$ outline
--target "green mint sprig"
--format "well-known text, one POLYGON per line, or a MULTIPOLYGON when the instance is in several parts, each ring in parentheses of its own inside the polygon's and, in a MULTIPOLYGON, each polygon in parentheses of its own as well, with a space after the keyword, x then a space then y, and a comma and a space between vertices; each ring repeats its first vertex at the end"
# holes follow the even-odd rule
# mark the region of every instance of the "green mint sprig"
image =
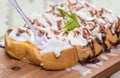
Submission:
POLYGON ((77 15, 74 13, 70 11, 66 11, 60 8, 57 9, 57 10, 61 15, 65 21, 65 24, 64 29, 67 29, 69 31, 74 29, 75 28, 79 27, 79 25, 77 21, 77 15))

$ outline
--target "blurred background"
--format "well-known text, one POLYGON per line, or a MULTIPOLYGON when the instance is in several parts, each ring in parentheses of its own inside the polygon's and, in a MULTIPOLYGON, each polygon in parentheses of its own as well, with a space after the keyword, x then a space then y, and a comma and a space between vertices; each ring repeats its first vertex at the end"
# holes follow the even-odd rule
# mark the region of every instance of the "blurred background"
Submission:
MULTIPOLYGON (((12 7, 9 3, 8 0, 1 0, 0 3, 0 36, 3 36, 5 34, 6 30, 12 26, 21 26, 24 22, 18 14, 12 7)), ((49 4, 56 4, 61 3, 67 1, 65 0, 17 0, 20 5, 23 9, 26 14, 28 15, 26 16, 29 16, 36 12, 38 13, 42 13, 45 12, 49 4)), ((89 2, 93 4, 98 7, 104 7, 109 9, 113 11, 116 15, 120 15, 120 0, 86 0, 89 2)))

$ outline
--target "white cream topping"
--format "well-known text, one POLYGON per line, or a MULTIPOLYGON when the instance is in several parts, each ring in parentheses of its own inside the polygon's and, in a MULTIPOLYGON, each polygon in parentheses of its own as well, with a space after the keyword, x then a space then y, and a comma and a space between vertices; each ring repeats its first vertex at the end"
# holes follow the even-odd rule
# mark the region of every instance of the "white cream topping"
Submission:
POLYGON ((114 34, 115 32, 115 28, 116 30, 115 26, 116 26, 114 22, 111 28, 112 33, 114 34))
POLYGON ((100 26, 98 26, 92 31, 94 35, 95 34, 98 38, 100 40, 102 40, 102 33, 100 33, 100 26))
POLYGON ((25 33, 22 33, 18 36, 15 35, 18 33, 18 28, 11 28, 14 29, 10 32, 8 37, 18 41, 24 42, 28 41, 35 45, 39 47, 34 38, 34 35, 32 31, 22 27, 19 27, 19 29, 24 30, 29 32, 29 34, 24 32, 25 33))
POLYGON ((92 73, 92 70, 86 67, 85 67, 78 63, 78 64, 74 66, 71 68, 67 68, 66 70, 68 71, 75 70, 79 72, 80 74, 81 75, 85 77, 86 76, 92 73))
POLYGON ((43 18, 42 14, 33 14, 31 17, 32 20, 37 19, 38 21, 39 22, 44 25, 44 26, 49 28, 50 27, 48 23, 46 22, 45 18, 43 18))
MULTIPOLYGON (((21 33, 20 36, 16 36, 16 35, 18 32, 18 28, 14 28, 10 34, 9 32, 9 37, 15 40, 20 41, 26 41, 30 39, 30 36, 26 33, 21 33)), ((20 28, 20 29, 25 30, 24 28, 20 28)))
POLYGON ((55 57, 59 57, 60 56, 60 52, 65 49, 73 47, 71 45, 66 42, 60 41, 62 40, 53 39, 49 39, 48 44, 44 46, 40 52, 41 55, 44 55, 45 53, 52 52, 57 56, 55 57))
POLYGON ((108 21, 112 23, 118 21, 117 17, 113 14, 111 13, 104 12, 102 15, 102 17, 105 17, 105 19, 110 20, 108 21))
POLYGON ((115 26, 117 25, 118 21, 117 15, 116 17, 113 13, 103 12, 102 17, 106 18, 104 19, 108 21, 107 22, 105 25, 108 29, 111 25, 111 22, 113 24, 111 28, 112 33, 115 33, 115 26))
POLYGON ((30 35, 26 33, 21 33, 20 36, 16 36, 16 35, 18 32, 18 28, 14 28, 10 34, 9 32, 9 37, 15 40, 25 42, 25 41, 29 41, 40 48, 42 50, 40 52, 42 56, 44 53, 52 52, 57 56, 55 57, 59 57, 60 56, 60 52, 65 49, 73 47, 66 41, 67 42, 60 40, 58 40, 55 36, 51 34, 52 32, 46 28, 47 29, 46 32, 48 32, 48 35, 53 38, 49 39, 48 44, 44 45, 46 46, 40 47, 38 46, 34 38, 34 36, 32 32, 32 31, 29 30, 30 34, 30 35))
POLYGON ((96 18, 96 19, 100 25, 100 23, 101 23, 105 25, 106 23, 104 19, 100 18, 96 18))
POLYGON ((56 36, 50 29, 51 28, 46 28, 40 27, 36 25, 36 27, 38 30, 42 30, 49 35, 48 36, 48 37, 53 38, 57 37, 56 36))
POLYGON ((75 13, 83 19, 88 20, 93 20, 93 18, 91 16, 90 12, 87 10, 89 9, 83 8, 81 9, 75 13))
POLYGON ((109 59, 106 55, 102 54, 101 56, 100 54, 100 59, 102 59, 104 61, 110 60, 109 59))
POLYGON ((73 31, 70 31, 68 35, 68 39, 69 39, 72 45, 77 45, 86 46, 88 43, 88 41, 84 38, 83 37, 80 33, 78 36, 74 37, 74 35, 73 31))
POLYGON ((86 66, 89 68, 99 68, 99 66, 95 64, 87 64, 86 66))
MULTIPOLYGON (((68 41, 70 41, 71 44, 74 45, 86 46, 88 43, 87 39, 84 38, 83 35, 86 35, 82 33, 84 27, 85 28, 91 33, 91 32, 94 34, 92 35, 87 35, 91 38, 93 39, 96 37, 92 36, 95 35, 100 39, 98 40, 102 40, 102 33, 99 31, 100 29, 99 23, 101 23, 106 27, 104 28, 109 28, 111 25, 111 23, 114 23, 111 28, 112 33, 115 33, 115 28, 116 24, 118 21, 117 17, 113 14, 106 11, 103 12, 102 16, 97 17, 97 15, 92 16, 90 11, 92 11, 94 15, 96 11, 99 11, 95 7, 87 3, 86 1, 82 0, 78 1, 78 3, 77 4, 68 6, 70 3, 64 3, 63 7, 58 6, 60 5, 55 6, 55 9, 53 12, 59 13, 56 9, 60 7, 61 8, 67 11, 69 11, 72 6, 72 8, 76 7, 77 9, 77 6, 81 7, 83 7, 76 11, 77 10, 72 11, 78 15, 82 20, 80 18, 78 22, 80 25, 80 27, 79 28, 75 28, 78 29, 80 32, 81 33, 76 35, 78 36, 74 36, 75 33, 73 32, 75 29, 70 31, 69 31, 68 35, 64 36, 63 35, 64 31, 65 31, 64 29, 58 30, 58 21, 61 21, 61 23, 60 27, 63 28, 65 23, 63 18, 59 16, 55 16, 54 14, 50 13, 39 14, 37 13, 33 14, 33 16, 31 16, 32 21, 34 21, 36 19, 39 21, 36 21, 40 23, 45 27, 39 26, 36 24, 34 24, 34 26, 37 30, 41 30, 48 34, 47 36, 50 37, 48 44, 43 47, 42 46, 41 54, 43 54, 47 52, 54 52, 57 57, 60 55, 61 50, 71 47, 68 41), (95 23, 94 22, 93 20, 96 20, 98 22, 93 30, 91 30, 91 25, 90 27, 88 23, 86 26, 87 21, 95 23), (56 31, 60 32, 60 33, 56 35, 51 29, 54 29, 56 31), (82 23, 85 22, 85 24, 82 23), (47 22, 49 21, 50 23, 47 22), (50 24, 51 22, 51 26, 50 24), (105 18, 102 18, 103 17, 105 18), (57 46, 59 47, 56 47, 57 46)), ((21 33, 20 36, 16 36, 16 35, 18 31, 17 29, 13 29, 13 30, 10 34, 9 32, 9 37, 18 41, 29 41, 34 44, 40 48, 36 43, 32 31, 28 29, 30 35, 27 33, 21 33)), ((27 29, 23 27, 19 29, 27 30, 27 29)), ((73 3, 75 3, 75 1, 70 1, 73 3)), ((46 36, 45 33, 44 36, 46 36)))
POLYGON ((64 37, 64 35, 65 31, 61 31, 61 32, 58 36, 57 34, 57 38, 59 38, 59 40, 66 41, 68 41, 69 40, 66 34, 64 37))

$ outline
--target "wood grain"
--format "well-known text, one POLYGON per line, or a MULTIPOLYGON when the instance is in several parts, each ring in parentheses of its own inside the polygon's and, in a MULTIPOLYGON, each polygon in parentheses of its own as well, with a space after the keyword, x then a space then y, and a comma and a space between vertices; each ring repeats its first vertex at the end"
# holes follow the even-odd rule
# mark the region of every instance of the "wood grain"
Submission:
POLYGON ((119 57, 120 55, 115 57, 110 58, 109 60, 104 62, 104 66, 103 64, 100 68, 94 69, 93 70, 92 74, 88 75, 84 77, 81 76, 78 71, 69 71, 69 72, 65 70, 57 71, 49 71, 45 70, 42 68, 38 66, 32 65, 25 63, 22 62, 14 59, 10 57, 6 54, 5 49, 1 48, 0 49, 0 78, 106 78, 108 77, 113 73, 119 70, 120 70, 120 57, 119 57))

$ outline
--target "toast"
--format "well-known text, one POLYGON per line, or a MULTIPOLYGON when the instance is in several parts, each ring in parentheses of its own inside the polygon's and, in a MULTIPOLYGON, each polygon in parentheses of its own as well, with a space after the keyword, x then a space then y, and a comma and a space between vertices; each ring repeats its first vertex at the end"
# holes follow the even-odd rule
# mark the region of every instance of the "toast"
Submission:
POLYGON ((38 33, 40 33, 48 39, 48 44, 42 47, 36 44, 36 42, 34 38, 34 36, 31 30, 26 24, 22 27, 14 27, 8 30, 5 37, 5 44, 6 52, 11 56, 19 60, 30 63, 34 64, 39 65, 48 70, 60 70, 65 69, 71 67, 75 65, 79 62, 87 61, 91 59, 92 58, 96 57, 103 52, 109 51, 112 47, 112 46, 119 44, 120 36, 120 17, 117 16, 108 10, 104 8, 98 9, 92 5, 87 2, 83 0, 73 1, 69 0, 67 1, 69 2, 58 5, 52 5, 50 6, 50 10, 43 14, 42 15, 38 14, 29 17, 30 22, 32 23, 38 33))

